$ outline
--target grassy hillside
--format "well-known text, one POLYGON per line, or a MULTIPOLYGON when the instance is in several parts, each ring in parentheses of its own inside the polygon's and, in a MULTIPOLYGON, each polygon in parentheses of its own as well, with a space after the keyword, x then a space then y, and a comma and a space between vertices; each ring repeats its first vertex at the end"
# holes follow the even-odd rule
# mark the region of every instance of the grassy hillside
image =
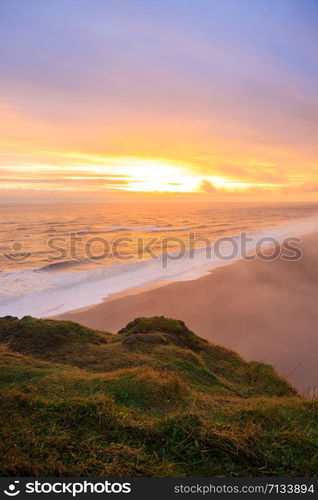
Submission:
POLYGON ((200 339, 180 321, 160 317, 137 319, 115 335, 91 330, 70 322, 7 317, 0 319, 0 434, 0 475, 85 476, 159 476, 272 475, 316 476, 318 468, 318 402, 301 399, 290 386, 274 372, 271 366, 254 362, 247 363, 235 353, 200 339))

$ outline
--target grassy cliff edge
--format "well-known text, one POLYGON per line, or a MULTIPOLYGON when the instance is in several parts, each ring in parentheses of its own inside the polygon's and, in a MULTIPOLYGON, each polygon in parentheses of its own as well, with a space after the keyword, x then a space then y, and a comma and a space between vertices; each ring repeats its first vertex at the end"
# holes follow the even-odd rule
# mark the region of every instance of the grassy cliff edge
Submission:
POLYGON ((70 322, 7 317, 0 319, 0 434, 0 474, 7 476, 202 476, 270 475, 285 476, 316 476, 318 468, 318 401, 302 399, 288 383, 277 375, 271 366, 255 362, 247 362, 233 352, 200 339, 181 321, 160 317, 135 319, 116 335, 92 330, 70 322))

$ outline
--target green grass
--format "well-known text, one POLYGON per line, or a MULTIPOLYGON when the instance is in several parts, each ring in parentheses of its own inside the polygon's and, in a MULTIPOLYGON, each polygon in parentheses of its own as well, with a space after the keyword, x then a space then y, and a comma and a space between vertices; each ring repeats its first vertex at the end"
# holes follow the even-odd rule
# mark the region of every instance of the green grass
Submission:
POLYGON ((302 399, 269 365, 253 362, 247 363, 235 353, 200 339, 181 322, 164 318, 140 318, 131 323, 117 335, 94 331, 72 323, 28 318, 0 318, 0 474, 7 476, 214 476, 252 475, 261 476, 316 476, 318 468, 318 401, 302 399))

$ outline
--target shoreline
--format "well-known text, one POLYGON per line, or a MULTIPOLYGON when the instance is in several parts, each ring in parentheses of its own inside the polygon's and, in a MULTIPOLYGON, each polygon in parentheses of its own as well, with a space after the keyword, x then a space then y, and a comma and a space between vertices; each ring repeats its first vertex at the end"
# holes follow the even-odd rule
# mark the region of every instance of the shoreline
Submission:
POLYGON ((318 311, 316 305, 316 297, 318 293, 318 233, 313 233, 302 238, 303 257, 297 261, 285 261, 281 259, 270 261, 257 259, 250 261, 240 260, 212 270, 206 275, 190 281, 182 281, 170 283, 148 289, 135 288, 128 293, 109 296, 101 303, 87 308, 58 315, 53 318, 71 320, 96 329, 109 331, 114 333, 138 316, 165 316, 183 320, 197 334, 213 343, 218 344, 236 351, 246 359, 260 361, 271 364, 301 392, 310 395, 318 386, 318 339, 316 335, 318 320, 318 311))

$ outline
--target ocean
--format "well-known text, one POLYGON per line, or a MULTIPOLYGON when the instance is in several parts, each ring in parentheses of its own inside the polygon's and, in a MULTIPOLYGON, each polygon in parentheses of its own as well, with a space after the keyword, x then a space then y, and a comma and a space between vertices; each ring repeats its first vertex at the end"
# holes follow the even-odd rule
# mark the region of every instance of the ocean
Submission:
POLYGON ((242 233, 249 238, 247 250, 252 251, 260 239, 272 237, 281 242, 284 238, 296 236, 316 231, 318 227, 318 204, 291 204, 185 203, 158 203, 144 204, 78 203, 56 203, 20 205, 0 204, 0 315, 47 317, 98 303, 111 294, 123 292, 135 287, 151 285, 159 282, 195 279, 219 265, 226 265, 242 257, 241 248, 236 252, 242 233), (216 241, 221 241, 224 254, 210 252, 216 241))

